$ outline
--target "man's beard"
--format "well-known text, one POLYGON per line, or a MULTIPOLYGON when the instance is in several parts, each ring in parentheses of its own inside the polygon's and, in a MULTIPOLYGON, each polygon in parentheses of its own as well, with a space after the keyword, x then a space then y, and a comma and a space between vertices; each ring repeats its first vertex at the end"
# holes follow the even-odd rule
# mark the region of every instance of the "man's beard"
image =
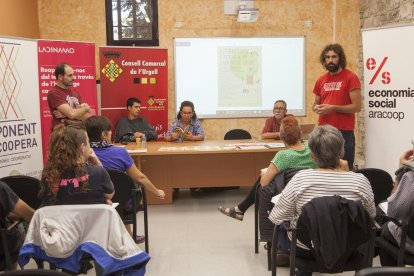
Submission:
POLYGON ((340 67, 339 62, 338 64, 330 63, 325 66, 325 67, 329 72, 334 73, 338 71, 340 67))

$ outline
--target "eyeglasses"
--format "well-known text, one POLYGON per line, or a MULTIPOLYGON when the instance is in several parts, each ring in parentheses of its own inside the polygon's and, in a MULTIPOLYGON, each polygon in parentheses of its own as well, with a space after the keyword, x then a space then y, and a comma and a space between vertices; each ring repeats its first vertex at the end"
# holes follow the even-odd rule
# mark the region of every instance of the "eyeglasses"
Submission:
POLYGON ((193 114, 193 112, 185 112, 181 111, 181 114, 184 115, 188 115, 188 116, 193 114))
POLYGON ((275 111, 283 111, 287 109, 281 107, 277 107, 272 109, 275 111))

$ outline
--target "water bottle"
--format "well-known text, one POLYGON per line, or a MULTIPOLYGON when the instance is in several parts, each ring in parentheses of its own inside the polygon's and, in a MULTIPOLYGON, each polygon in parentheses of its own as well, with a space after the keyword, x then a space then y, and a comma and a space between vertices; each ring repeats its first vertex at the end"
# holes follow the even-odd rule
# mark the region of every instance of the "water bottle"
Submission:
POLYGON ((146 137, 144 134, 141 138, 141 148, 144 150, 146 150, 146 137))

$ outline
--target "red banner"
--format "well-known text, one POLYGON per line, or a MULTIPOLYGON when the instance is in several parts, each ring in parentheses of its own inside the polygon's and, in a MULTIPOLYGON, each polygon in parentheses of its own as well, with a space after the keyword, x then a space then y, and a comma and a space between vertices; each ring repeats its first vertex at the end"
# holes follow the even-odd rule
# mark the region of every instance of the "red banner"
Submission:
POLYGON ((168 56, 167 49, 147 48, 107 47, 101 47, 99 51, 100 60, 101 100, 101 114, 109 118, 115 128, 116 124, 120 117, 127 116, 126 102, 128 98, 135 97, 141 100, 141 111, 140 115, 146 119, 155 129, 159 139, 163 139, 168 127, 168 66, 167 62, 168 56))
POLYGON ((64 62, 71 64, 74 70, 75 80, 74 78, 73 87, 80 92, 84 102, 88 103, 95 112, 97 111, 97 99, 95 73, 95 47, 94 43, 56 41, 38 40, 38 63, 40 106, 42 130, 43 156, 44 163, 47 161, 47 148, 51 131, 51 114, 48 106, 47 97, 48 91, 53 88, 56 82, 54 74, 54 70, 57 64, 64 62))

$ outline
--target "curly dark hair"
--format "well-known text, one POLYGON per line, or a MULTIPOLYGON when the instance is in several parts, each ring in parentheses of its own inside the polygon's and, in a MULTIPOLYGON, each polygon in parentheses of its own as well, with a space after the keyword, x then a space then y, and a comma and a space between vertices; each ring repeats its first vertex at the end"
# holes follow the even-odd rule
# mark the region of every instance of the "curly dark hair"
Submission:
MULTIPOLYGON (((41 180, 41 185, 39 193, 39 198, 46 197, 56 199, 57 193, 59 190, 59 186, 61 179, 65 178, 69 175, 71 175, 78 179, 87 174, 85 166, 81 161, 81 153, 80 149, 81 145, 88 143, 86 130, 83 124, 74 124, 66 125, 62 124, 55 127, 50 137, 48 151, 48 157, 47 162, 43 170, 41 180)), ((79 182, 81 191, 87 191, 88 180, 79 182)))
POLYGON ((320 62, 326 69, 325 56, 328 51, 334 51, 338 56, 339 60, 339 64, 343 70, 344 69, 345 69, 347 64, 346 57, 345 53, 341 45, 337 43, 333 43, 335 44, 329 44, 326 46, 325 47, 321 53, 319 59, 320 62))

